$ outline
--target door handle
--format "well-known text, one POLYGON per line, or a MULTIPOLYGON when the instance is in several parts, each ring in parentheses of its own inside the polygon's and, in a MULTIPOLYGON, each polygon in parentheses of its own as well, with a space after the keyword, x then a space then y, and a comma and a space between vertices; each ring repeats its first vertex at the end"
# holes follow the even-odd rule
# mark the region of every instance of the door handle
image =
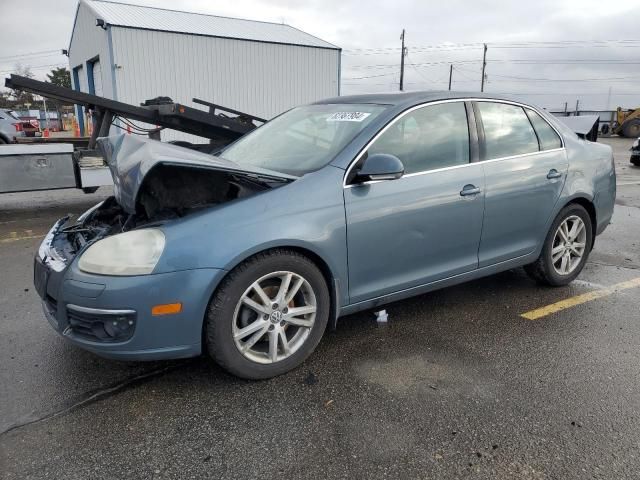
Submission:
POLYGON ((556 179, 562 177, 562 173, 557 171, 556 169, 551 169, 547 175, 547 179, 556 179))
POLYGON ((476 185, 469 184, 464 186, 460 193, 461 196, 467 196, 476 195, 480 193, 481 192, 480 188, 476 187, 474 186, 476 185))

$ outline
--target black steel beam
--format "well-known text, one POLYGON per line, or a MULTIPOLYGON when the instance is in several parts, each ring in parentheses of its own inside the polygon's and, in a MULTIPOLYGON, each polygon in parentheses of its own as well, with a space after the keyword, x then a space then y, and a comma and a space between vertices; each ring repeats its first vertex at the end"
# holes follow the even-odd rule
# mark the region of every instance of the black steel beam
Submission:
MULTIPOLYGON (((89 109, 103 112, 108 111, 114 115, 163 127, 172 129, 226 143, 233 141, 257 127, 248 122, 233 118, 214 114, 176 103, 142 106, 136 106, 102 97, 81 92, 17 75, 12 75, 4 81, 6 87, 19 90, 29 91, 45 97, 84 106, 89 109)), ((216 106, 231 113, 257 120, 263 120, 244 113, 216 106)), ((100 120, 101 128, 104 122, 100 120)))
POLYGON ((20 90, 29 91, 36 94, 66 102, 84 106, 88 108, 99 107, 110 110, 128 118, 146 122, 153 123, 156 119, 156 113, 151 111, 125 103, 81 92, 51 84, 51 83, 38 81, 27 77, 12 74, 10 77, 5 79, 5 87, 20 90))
POLYGON ((210 108, 210 113, 214 113, 215 109, 219 110, 248 118, 252 120, 261 122, 266 124, 267 120, 262 118, 251 115, 235 110, 222 106, 197 98, 192 98, 192 102, 207 106, 210 108))

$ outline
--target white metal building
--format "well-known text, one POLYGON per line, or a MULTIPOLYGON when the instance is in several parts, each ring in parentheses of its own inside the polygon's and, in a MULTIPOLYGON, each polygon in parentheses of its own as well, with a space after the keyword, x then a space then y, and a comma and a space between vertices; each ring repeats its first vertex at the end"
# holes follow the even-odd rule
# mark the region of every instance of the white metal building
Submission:
MULTIPOLYGON (((132 5, 100 0, 79 0, 68 53, 73 87, 78 90, 137 105, 145 100, 159 96, 169 96, 175 101, 197 108, 207 108, 191 102, 194 97, 260 117, 270 118, 293 106, 340 94, 340 48, 288 25, 239 19, 132 5)), ((163 131, 163 140, 185 138, 185 134, 163 131)))

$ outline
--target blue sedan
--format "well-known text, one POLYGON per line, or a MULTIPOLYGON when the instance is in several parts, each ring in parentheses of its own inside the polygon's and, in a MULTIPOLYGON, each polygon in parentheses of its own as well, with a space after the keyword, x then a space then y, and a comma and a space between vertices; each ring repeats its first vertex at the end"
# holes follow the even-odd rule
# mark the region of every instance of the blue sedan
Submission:
POLYGON ((520 266, 539 282, 555 286, 569 284, 582 270, 596 238, 609 224, 615 203, 616 181, 611 148, 583 140, 539 107, 487 95, 432 92, 337 97, 287 111, 214 155, 127 135, 102 138, 99 145, 114 177, 114 195, 77 218, 58 220, 44 240, 35 258, 34 277, 49 322, 66 340, 102 356, 128 360, 151 360, 197 356, 206 351, 227 371, 244 378, 262 379, 281 374, 301 364, 314 350, 328 325, 335 326, 338 317, 520 266))

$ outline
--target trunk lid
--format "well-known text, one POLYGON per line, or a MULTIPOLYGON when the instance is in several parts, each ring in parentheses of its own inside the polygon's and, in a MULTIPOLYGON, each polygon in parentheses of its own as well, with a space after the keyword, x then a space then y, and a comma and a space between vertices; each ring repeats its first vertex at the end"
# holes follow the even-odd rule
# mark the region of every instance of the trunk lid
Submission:
POLYGON ((128 214, 135 214, 139 193, 145 184, 145 180, 150 172, 160 165, 179 167, 190 169, 209 169, 255 180, 287 182, 298 178, 281 173, 254 167, 246 168, 228 160, 186 148, 132 135, 122 134, 114 136, 105 137, 98 140, 98 147, 105 159, 110 169, 114 184, 114 195, 117 202, 128 214))

